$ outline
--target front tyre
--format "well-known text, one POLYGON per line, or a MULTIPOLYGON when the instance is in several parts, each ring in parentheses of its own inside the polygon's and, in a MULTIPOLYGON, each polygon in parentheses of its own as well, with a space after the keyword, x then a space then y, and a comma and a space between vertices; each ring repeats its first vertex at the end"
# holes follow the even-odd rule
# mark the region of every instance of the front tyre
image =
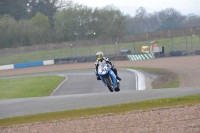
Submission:
POLYGON ((108 89, 112 92, 113 92, 112 83, 111 79, 110 78, 109 76, 108 78, 106 78, 104 79, 107 85, 108 89))

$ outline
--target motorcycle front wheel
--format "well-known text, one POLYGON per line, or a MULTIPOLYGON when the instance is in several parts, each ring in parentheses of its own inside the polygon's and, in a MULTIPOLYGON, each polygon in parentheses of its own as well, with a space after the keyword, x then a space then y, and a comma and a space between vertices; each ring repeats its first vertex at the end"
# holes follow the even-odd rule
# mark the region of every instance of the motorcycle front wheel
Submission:
POLYGON ((108 89, 112 92, 113 92, 112 83, 112 81, 110 77, 104 79, 107 85, 108 89))

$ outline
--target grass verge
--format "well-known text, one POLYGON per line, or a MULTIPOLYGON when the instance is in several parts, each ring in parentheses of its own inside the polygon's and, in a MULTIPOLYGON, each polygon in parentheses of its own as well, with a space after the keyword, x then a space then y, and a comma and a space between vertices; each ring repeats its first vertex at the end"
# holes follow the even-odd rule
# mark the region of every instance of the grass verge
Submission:
POLYGON ((153 89, 168 88, 175 88, 179 87, 180 83, 179 84, 179 79, 180 79, 178 74, 170 71, 166 69, 160 68, 153 68, 137 67, 127 67, 129 68, 137 70, 140 70, 156 76, 158 77, 151 83, 153 84, 151 84, 153 89))
POLYGON ((40 76, 38 77, 31 77, 21 78, 5 79, 1 79, 0 82, 0 99, 17 98, 36 97, 45 96, 49 96, 53 91, 65 78, 66 77, 54 76, 40 76))

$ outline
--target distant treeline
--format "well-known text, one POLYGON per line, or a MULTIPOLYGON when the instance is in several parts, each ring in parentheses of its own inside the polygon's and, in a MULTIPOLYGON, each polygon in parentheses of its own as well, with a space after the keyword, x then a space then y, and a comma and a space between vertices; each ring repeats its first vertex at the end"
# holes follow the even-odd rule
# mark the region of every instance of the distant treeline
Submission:
POLYGON ((195 26, 197 27, 190 27, 175 29, 170 30, 158 31, 143 33, 139 34, 127 35, 123 37, 122 42, 135 42, 144 41, 155 40, 167 38, 183 37, 192 36, 199 36, 200 39, 200 26, 195 26))
POLYGON ((83 5, 78 4, 71 1, 65 0, 1 0, 0 9, 0 48, 7 48, 23 46, 29 46, 37 44, 55 43, 64 42, 68 42, 82 40, 100 39, 107 38, 122 38, 125 36, 139 36, 135 34, 141 34, 140 36, 144 36, 148 38, 163 36, 174 36, 175 32, 173 29, 177 29, 184 28, 188 32, 185 27, 189 27, 200 26, 200 17, 197 15, 190 16, 190 17, 183 15, 178 11, 172 8, 170 8, 157 12, 151 13, 147 13, 145 9, 141 7, 136 10, 136 14, 133 18, 129 15, 126 15, 117 8, 111 5, 106 6, 102 8, 93 8, 83 5))

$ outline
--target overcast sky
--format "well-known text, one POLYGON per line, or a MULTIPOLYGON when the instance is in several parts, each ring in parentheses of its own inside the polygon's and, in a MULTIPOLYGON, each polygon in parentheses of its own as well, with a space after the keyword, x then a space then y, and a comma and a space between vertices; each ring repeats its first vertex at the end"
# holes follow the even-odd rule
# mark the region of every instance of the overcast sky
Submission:
POLYGON ((136 9, 137 9, 140 7, 144 7, 148 13, 151 13, 156 11, 160 11, 163 9, 170 8, 174 8, 179 11, 184 15, 188 15, 190 13, 196 13, 194 14, 200 15, 200 0, 73 0, 74 2, 92 7, 103 7, 107 5, 113 5, 118 8, 124 13, 127 14, 131 14, 129 15, 134 16, 135 14, 136 9))

